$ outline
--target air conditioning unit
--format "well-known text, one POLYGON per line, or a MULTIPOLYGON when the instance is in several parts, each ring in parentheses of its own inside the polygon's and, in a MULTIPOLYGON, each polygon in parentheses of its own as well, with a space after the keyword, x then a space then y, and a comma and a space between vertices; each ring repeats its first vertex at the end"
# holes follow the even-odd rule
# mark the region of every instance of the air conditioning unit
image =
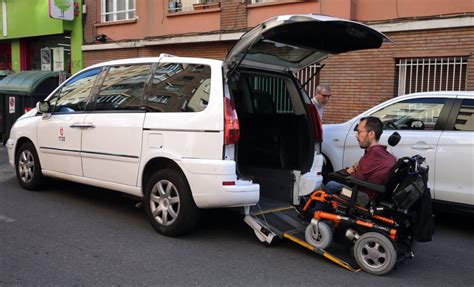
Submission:
POLYGON ((267 1, 265 0, 250 0, 250 2, 249 0, 250 4, 257 4, 264 3, 267 1))

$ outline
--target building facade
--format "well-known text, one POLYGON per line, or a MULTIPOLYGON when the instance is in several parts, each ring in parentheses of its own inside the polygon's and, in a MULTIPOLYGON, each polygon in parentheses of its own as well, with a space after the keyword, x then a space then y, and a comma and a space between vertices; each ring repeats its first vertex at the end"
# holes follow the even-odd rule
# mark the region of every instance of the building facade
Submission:
MULTIPOLYGON (((334 94, 325 114, 325 123, 332 123, 344 121, 381 102, 396 96, 413 92, 439 90, 474 90, 474 5, 472 0, 420 0, 415 2, 408 0, 255 0, 199 1, 175 0, 85 0, 87 11, 84 24, 84 43, 82 47, 85 66, 108 60, 133 57, 157 56, 161 53, 219 59, 224 59, 227 53, 242 34, 264 20, 277 15, 307 13, 323 14, 363 22, 386 34, 394 42, 384 44, 380 49, 356 52, 330 57, 321 71, 307 86, 308 93, 312 94, 318 82, 330 85, 334 94)), ((315 68, 310 66, 299 74, 303 82, 310 77, 315 68)))

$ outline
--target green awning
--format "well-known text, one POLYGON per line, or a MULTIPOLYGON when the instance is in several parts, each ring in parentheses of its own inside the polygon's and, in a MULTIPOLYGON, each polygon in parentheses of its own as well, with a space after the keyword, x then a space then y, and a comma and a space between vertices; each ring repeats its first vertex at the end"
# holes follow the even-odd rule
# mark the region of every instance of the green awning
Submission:
POLYGON ((1 80, 0 81, 0 94, 25 95, 32 95, 36 92, 38 87, 44 82, 52 78, 58 78, 58 72, 46 71, 24 71, 9 75, 1 80))

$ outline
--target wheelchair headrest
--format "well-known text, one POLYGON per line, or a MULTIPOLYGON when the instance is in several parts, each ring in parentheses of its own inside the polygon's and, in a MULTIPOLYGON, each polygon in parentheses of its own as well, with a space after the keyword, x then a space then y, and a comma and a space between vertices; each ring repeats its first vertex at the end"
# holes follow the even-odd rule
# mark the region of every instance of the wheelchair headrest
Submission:
POLYGON ((401 139, 401 135, 397 132, 395 132, 391 134, 388 139, 388 144, 393 147, 397 145, 400 141, 401 139))

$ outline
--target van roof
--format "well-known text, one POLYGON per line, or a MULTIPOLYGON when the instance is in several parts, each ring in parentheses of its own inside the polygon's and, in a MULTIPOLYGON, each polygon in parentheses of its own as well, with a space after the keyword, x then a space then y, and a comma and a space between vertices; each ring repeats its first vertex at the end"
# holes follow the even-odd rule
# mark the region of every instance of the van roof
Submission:
POLYGON ((221 60, 208 59, 206 58, 186 57, 172 56, 163 54, 159 57, 151 57, 131 58, 115 60, 99 63, 93 65, 87 68, 88 69, 96 68, 106 66, 118 65, 135 64, 152 63, 156 63, 162 60, 167 62, 171 60, 180 63, 201 63, 206 62, 211 65, 223 65, 221 60))

